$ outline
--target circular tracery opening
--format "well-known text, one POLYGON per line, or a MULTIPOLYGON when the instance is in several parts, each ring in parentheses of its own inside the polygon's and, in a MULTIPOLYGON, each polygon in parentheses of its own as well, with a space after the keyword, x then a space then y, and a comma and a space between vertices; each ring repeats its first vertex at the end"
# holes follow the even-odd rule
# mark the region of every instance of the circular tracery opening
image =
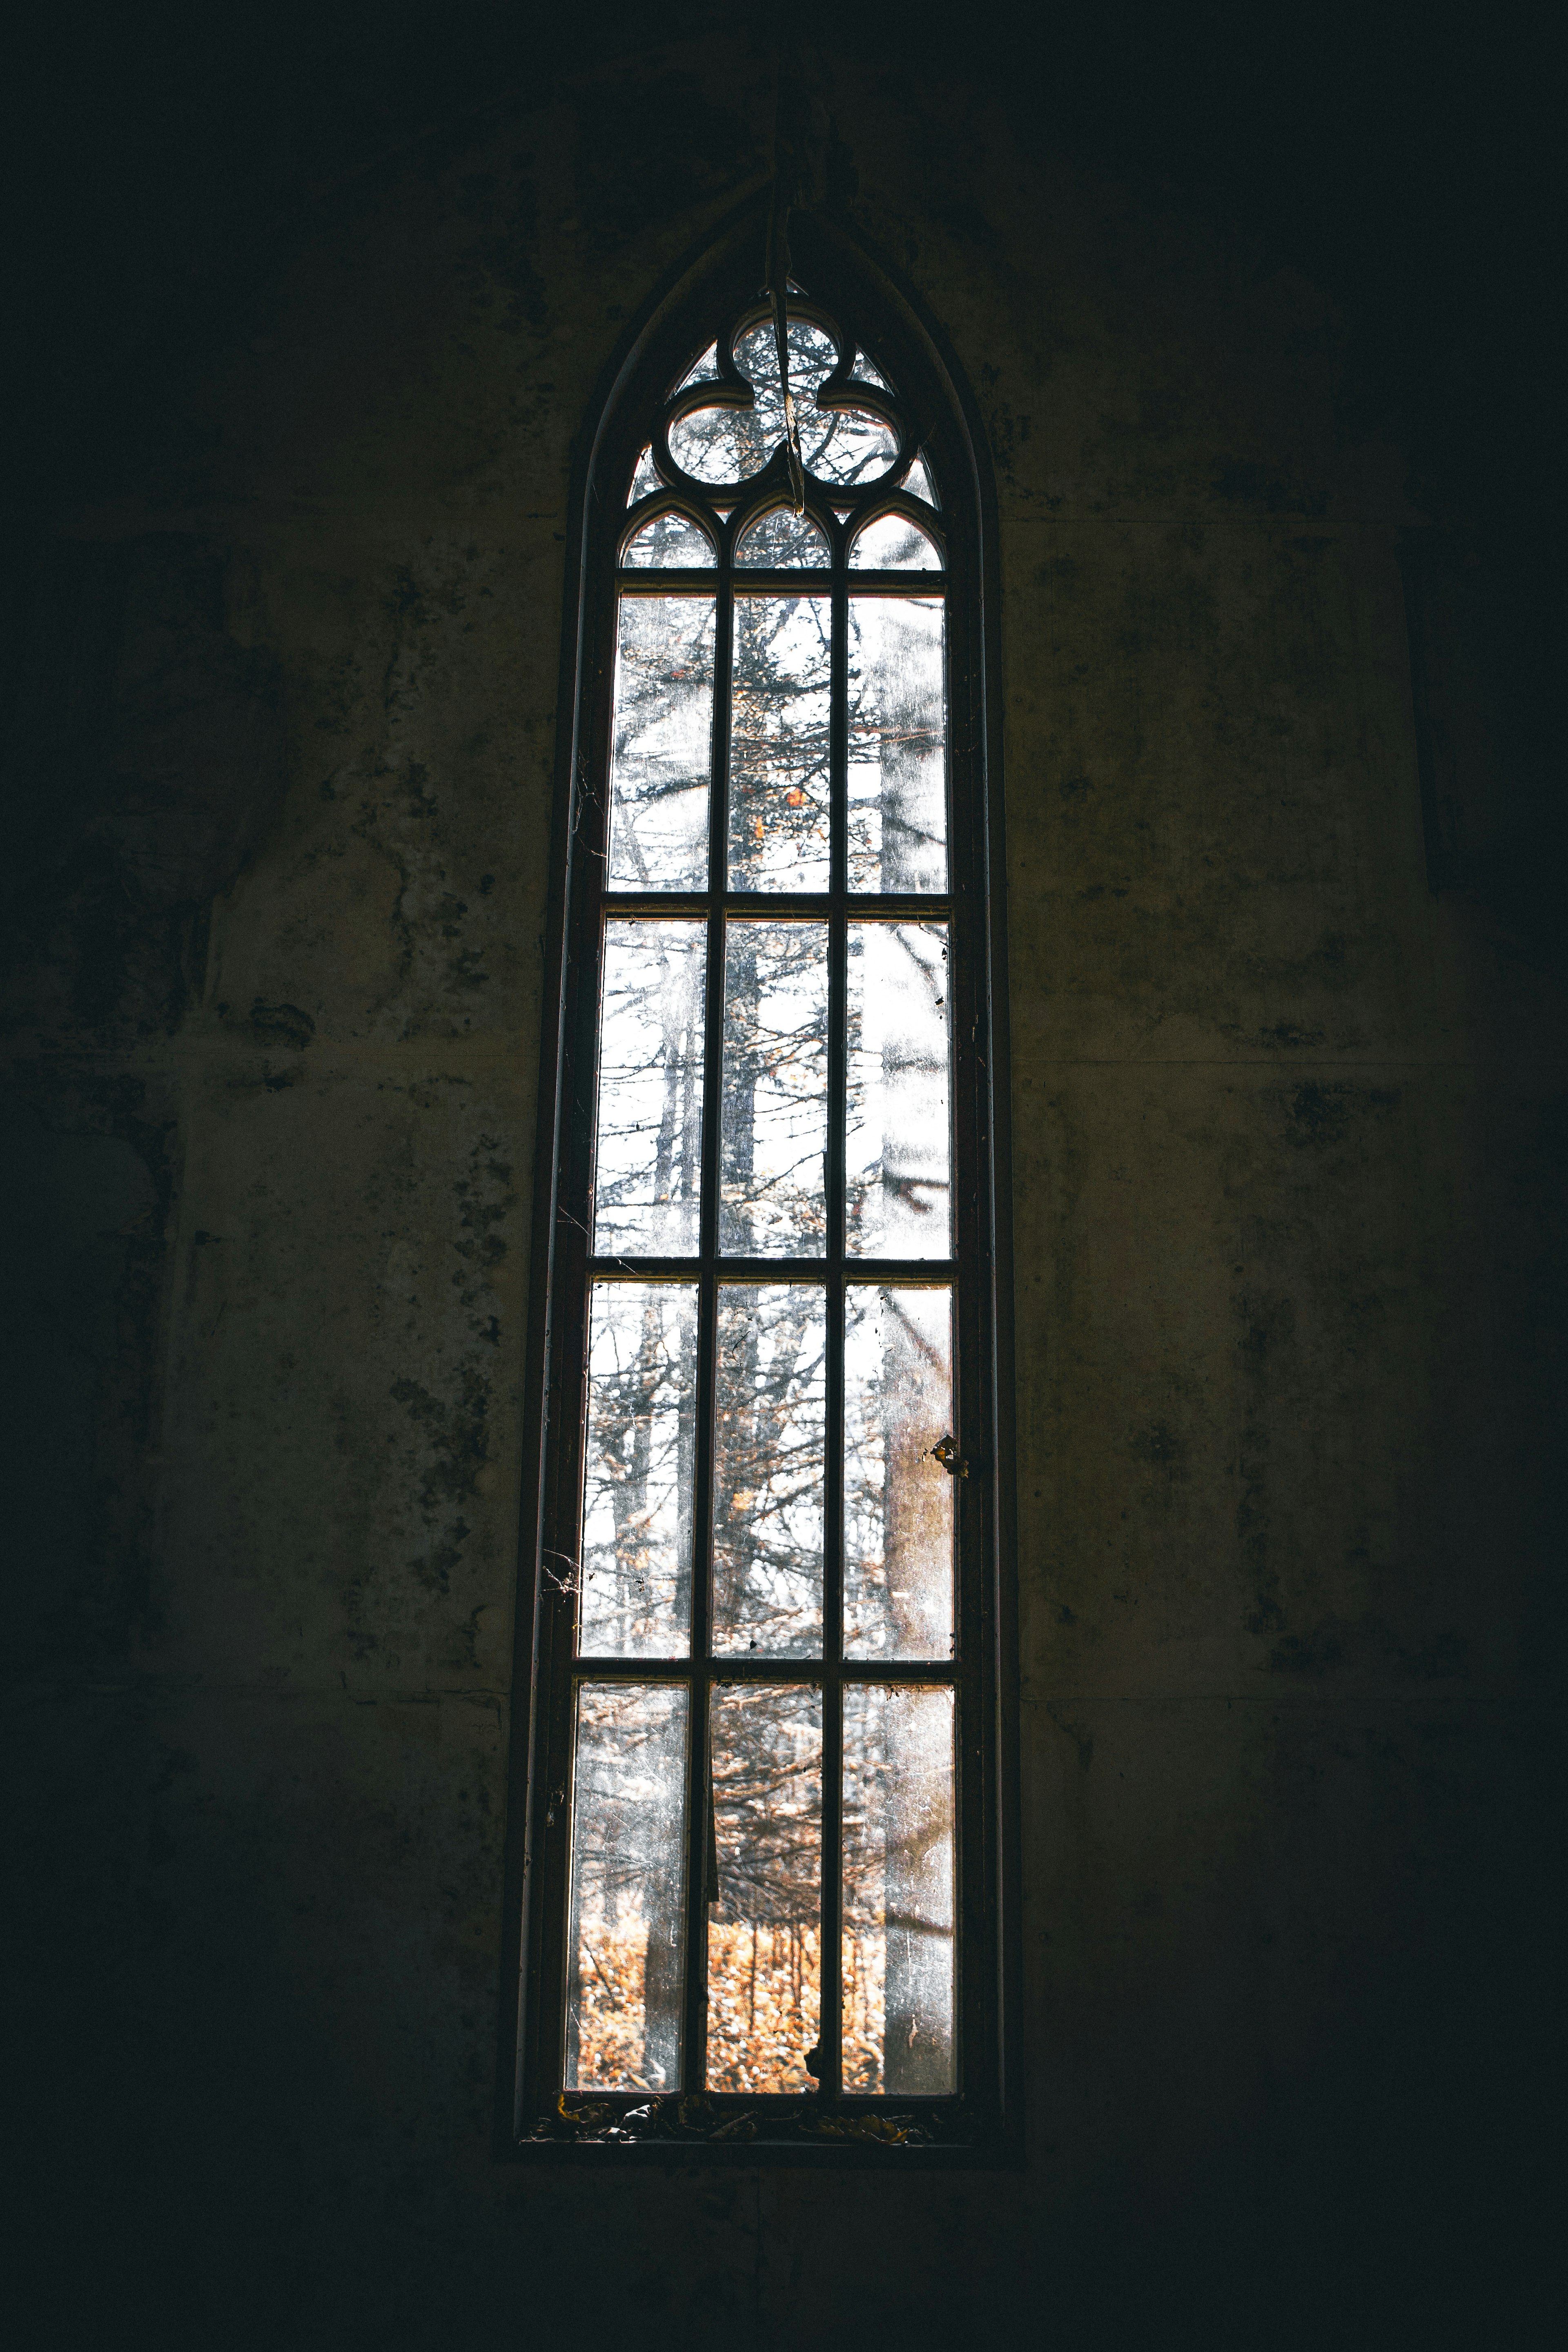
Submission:
MULTIPOLYGON (((862 361, 847 390, 834 394, 824 406, 818 395, 841 367, 841 346, 822 324, 793 312, 786 322, 790 392, 795 403, 802 466, 825 486, 858 486, 885 477, 897 462, 900 438, 892 422, 852 397, 857 385, 886 391, 879 373, 862 361)), ((669 453, 677 467, 692 480, 711 486, 743 482, 762 473, 786 440, 786 423, 773 322, 752 319, 736 331, 731 346, 736 373, 752 389, 750 404, 739 403, 732 383, 714 404, 694 407, 669 425, 669 453)), ((676 398, 708 382, 722 384, 716 343, 702 354, 678 388, 676 398)))

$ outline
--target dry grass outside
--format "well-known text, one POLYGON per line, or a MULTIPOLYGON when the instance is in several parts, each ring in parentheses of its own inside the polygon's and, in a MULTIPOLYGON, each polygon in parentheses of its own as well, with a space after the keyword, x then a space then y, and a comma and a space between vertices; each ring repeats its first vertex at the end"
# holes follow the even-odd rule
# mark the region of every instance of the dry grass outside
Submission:
POLYGON ((880 1933, 862 1934, 851 1927, 844 1939, 842 1970, 842 2083, 846 2093, 874 2094, 883 2089, 883 2049, 885 2022, 886 1937, 880 1933))
POLYGON ((567 2088, 661 2092, 675 2087, 647 2064, 645 2048, 647 1930, 641 1920, 626 1930, 584 1922, 579 1948, 580 1998, 577 2012, 577 2066, 567 2088))
MULTIPOLYGON (((803 2093, 812 2087, 804 2059, 819 2036, 820 1959, 816 1930, 794 1925, 712 1922, 709 1929, 708 2089, 752 2095, 803 2093)), ((568 2088, 659 2092, 673 2087, 647 2069, 645 2053, 646 1932, 640 1921, 628 1930, 597 1926, 581 1945, 577 2067, 568 2088)), ((845 1944, 843 1965, 843 2084, 847 2093, 874 2094, 882 2089, 886 1948, 881 1935, 852 1935, 845 1944)))
POLYGON ((707 2087, 712 2092, 797 2093, 813 2087, 804 2059, 817 2041, 820 2009, 820 1960, 817 1931, 796 1924, 760 1925, 713 1921, 709 1929, 708 2047, 707 2087))

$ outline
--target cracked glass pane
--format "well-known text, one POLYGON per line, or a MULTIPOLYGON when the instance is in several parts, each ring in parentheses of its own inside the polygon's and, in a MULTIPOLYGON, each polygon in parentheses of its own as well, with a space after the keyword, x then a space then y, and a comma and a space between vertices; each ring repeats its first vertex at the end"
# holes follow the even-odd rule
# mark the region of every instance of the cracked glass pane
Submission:
POLYGON ((847 1003, 847 1253, 853 1257, 944 1258, 951 1250, 951 1145, 949 1123, 949 970, 947 926, 936 923, 858 922, 848 925, 847 1003))
POLYGON ((720 1249, 731 1256, 821 1255, 826 1248, 825 1156, 827 1139, 827 932, 826 924, 735 919, 727 928, 721 1093, 720 1249))
POLYGON ((594 1246, 597 1255, 689 1255, 698 1244, 706 930, 703 923, 618 918, 606 923, 602 988, 594 1207, 594 1246))
POLYGON ((953 1694, 947 1686, 849 1685, 844 1691, 843 1860, 843 2079, 845 2091, 900 2096, 950 2094, 955 2087, 955 1925, 953 1877, 953 1694))
POLYGON ((813 2087, 804 2060, 819 2037, 822 1703, 819 1688, 720 1685, 712 1692, 711 1745, 718 1882, 709 1924, 707 2083, 710 2092, 801 2093, 813 2087))
POLYGON ((825 891, 829 878, 830 678, 831 605, 829 597, 736 594, 730 761, 729 874, 731 890, 825 891))
POLYGON ((707 881, 709 782, 711 758, 715 606, 712 597, 623 596, 619 605, 611 780, 611 814, 608 880, 612 887, 638 889, 695 889, 707 881))
POLYGON ((909 494, 924 500, 934 509, 940 505, 932 482, 923 457, 917 457, 909 471, 903 486, 909 494))
POLYGON ((592 1288, 579 1614, 579 1654, 605 1656, 674 1656, 686 1654, 689 1641, 692 1540, 690 1500, 694 1477, 697 1300, 695 1285, 596 1282, 592 1288))
POLYGON ((845 1298, 845 1653, 897 1659, 944 1660, 952 1654, 953 1636, 953 1482, 930 1450, 952 1429, 951 1289, 849 1285, 845 1298))
POLYGON ((713 1643, 714 1654, 801 1658, 821 1656, 826 1328, 825 1293, 818 1285, 721 1284, 719 1288, 714 1483, 713 1643))
POLYGON ((947 885, 944 611, 941 597, 856 595, 849 599, 848 677, 849 701, 848 824, 849 887, 858 891, 942 891, 947 885))
POLYGON ((577 1698, 569 1913, 566 2087, 666 2092, 679 2087, 684 1964, 685 1813, 688 1695, 678 1685, 582 1685, 577 1698))

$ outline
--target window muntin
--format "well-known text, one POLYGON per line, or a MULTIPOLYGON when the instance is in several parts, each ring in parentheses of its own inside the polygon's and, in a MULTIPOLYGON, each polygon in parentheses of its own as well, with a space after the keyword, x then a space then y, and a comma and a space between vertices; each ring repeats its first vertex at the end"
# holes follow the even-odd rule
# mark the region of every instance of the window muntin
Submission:
POLYGON ((563 1451, 555 1519, 573 1661, 553 1677, 567 1738, 546 1738, 572 1855, 560 1921, 562 2008, 552 2029, 549 1906, 541 1952, 542 2085, 610 2098, 635 2137, 667 2094, 795 2101, 816 2082, 828 2098, 948 2101, 985 2069, 973 1937, 960 1951, 961 1825, 982 1801, 978 1763, 955 1788, 962 1722, 981 1705, 984 1669, 959 1606, 961 1363, 973 1360, 984 1276, 954 1229, 954 1172, 976 1140, 954 1127, 956 918, 950 797, 952 633, 945 517, 889 381, 825 320, 791 308, 791 390, 801 405, 804 512, 789 501, 773 329, 752 315, 688 370, 642 453, 629 453, 616 586, 617 654, 606 721, 608 830, 592 945, 598 961, 594 1164, 581 1189, 586 1370, 582 1442, 563 1451))

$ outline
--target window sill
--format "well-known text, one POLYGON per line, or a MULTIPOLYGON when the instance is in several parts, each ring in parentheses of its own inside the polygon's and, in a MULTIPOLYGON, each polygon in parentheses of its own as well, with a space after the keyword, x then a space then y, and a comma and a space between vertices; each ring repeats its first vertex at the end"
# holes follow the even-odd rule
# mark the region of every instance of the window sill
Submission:
POLYGON ((1018 2137, 951 2102, 887 2103, 857 2102, 824 2108, 814 2099, 725 2100, 722 2105, 677 2096, 635 2105, 625 2100, 567 2100, 504 2151, 509 2160, 547 2164, 721 2166, 784 2165, 814 2168, 870 2168, 895 2171, 1016 2168, 1023 2160, 1018 2137))

